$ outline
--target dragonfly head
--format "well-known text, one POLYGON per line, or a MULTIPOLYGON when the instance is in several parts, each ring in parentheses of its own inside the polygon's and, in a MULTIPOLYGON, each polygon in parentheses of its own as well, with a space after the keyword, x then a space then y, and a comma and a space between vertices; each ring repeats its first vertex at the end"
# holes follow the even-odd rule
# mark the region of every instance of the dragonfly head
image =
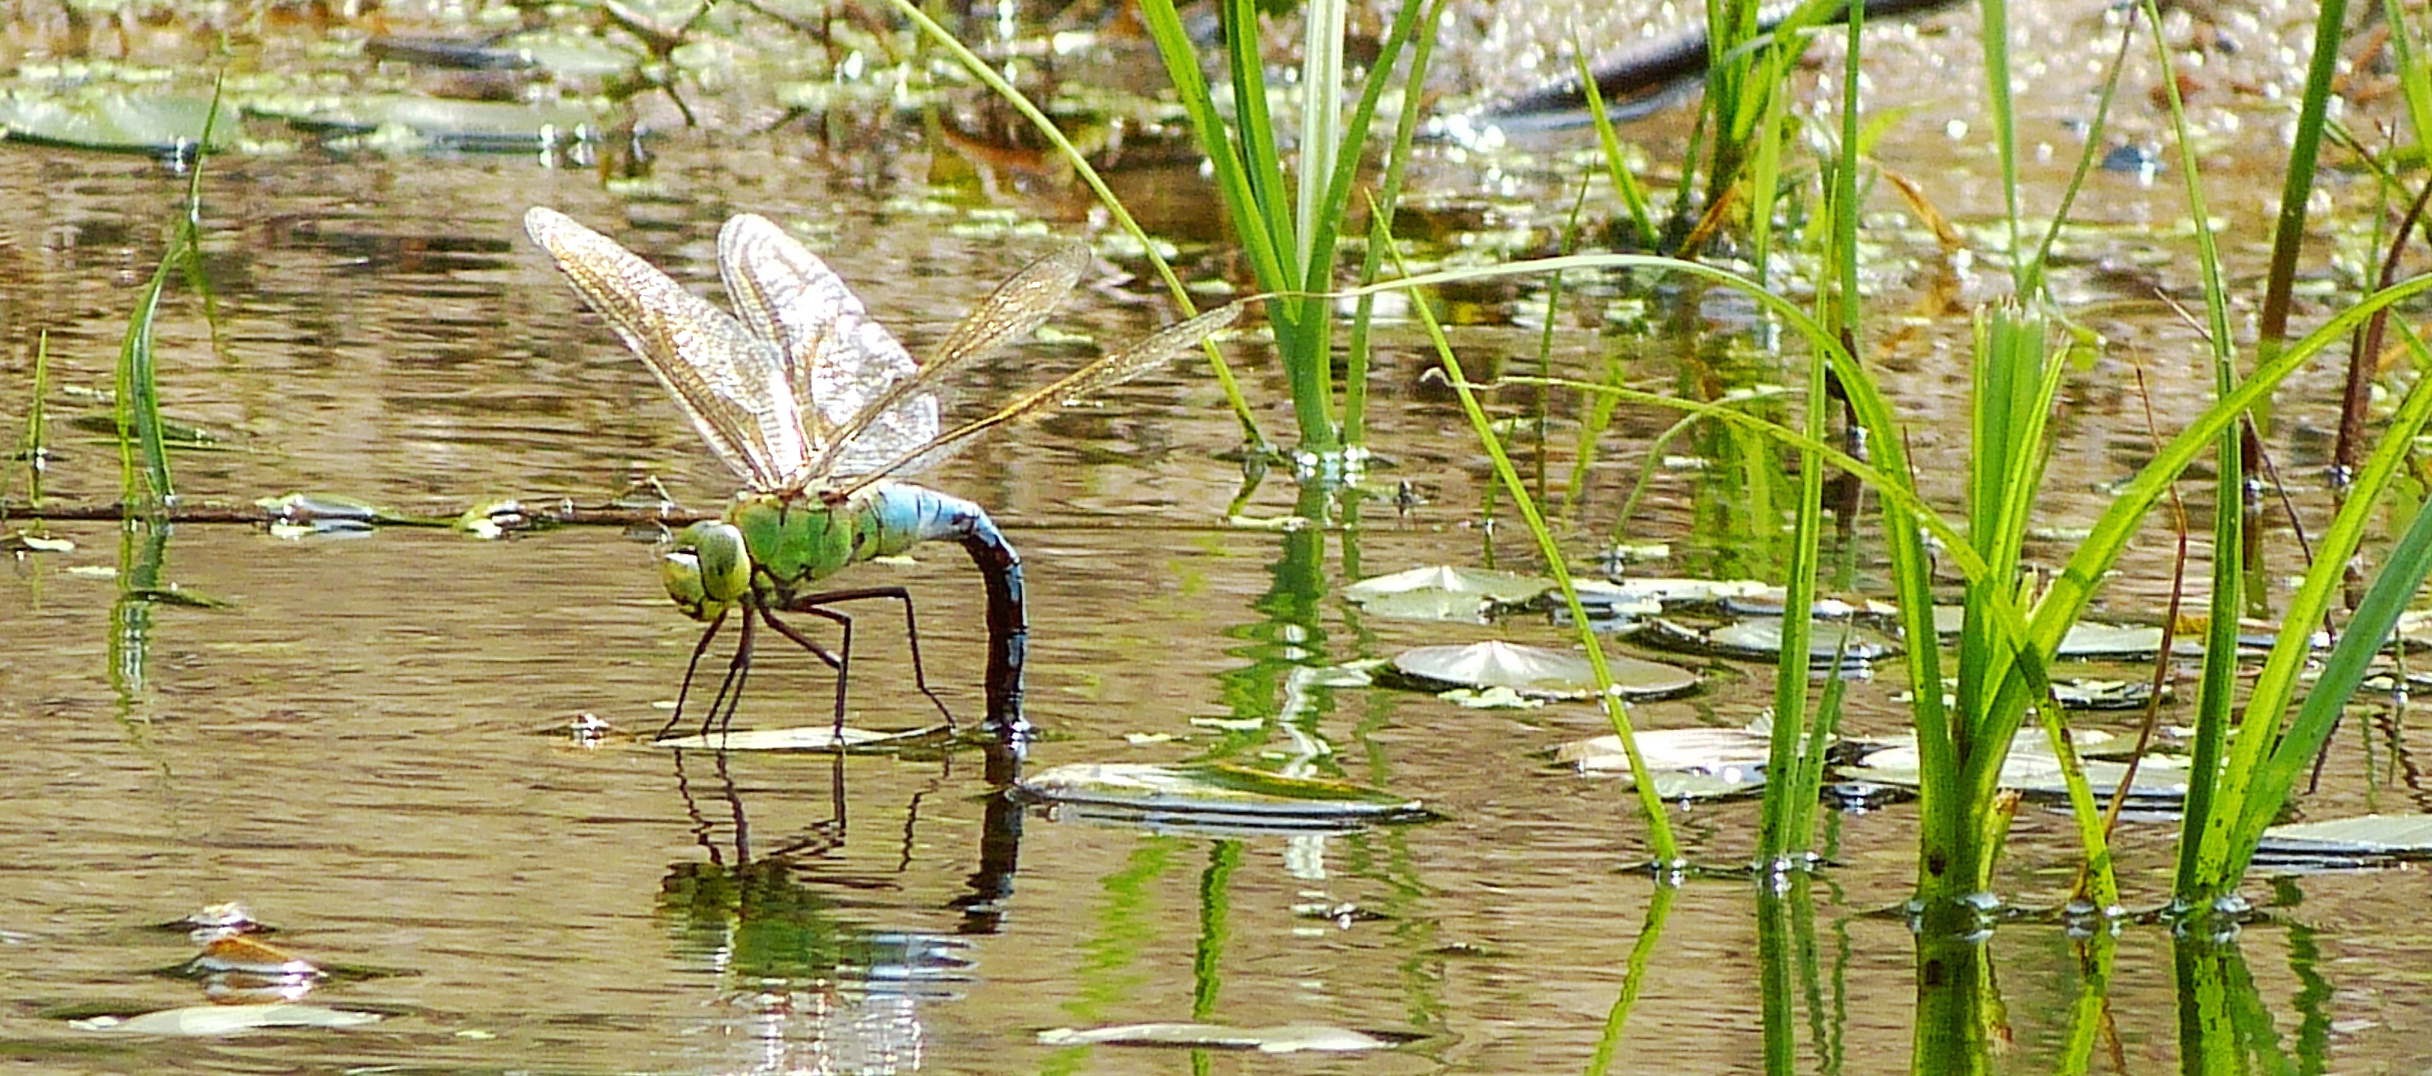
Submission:
POLYGON ((714 621, 743 599, 750 587, 751 565, 740 530, 722 521, 697 522, 678 532, 661 558, 661 579, 671 599, 695 620, 714 621))

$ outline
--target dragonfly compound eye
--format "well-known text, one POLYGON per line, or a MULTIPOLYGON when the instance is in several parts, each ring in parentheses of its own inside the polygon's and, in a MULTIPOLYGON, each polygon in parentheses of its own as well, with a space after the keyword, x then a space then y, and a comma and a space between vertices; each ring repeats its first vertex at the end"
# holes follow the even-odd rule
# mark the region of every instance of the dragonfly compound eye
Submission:
POLYGON ((708 521, 693 524, 677 535, 672 548, 661 557, 662 582, 671 598, 693 619, 713 620, 742 599, 749 588, 750 566, 740 531, 727 523, 708 521))

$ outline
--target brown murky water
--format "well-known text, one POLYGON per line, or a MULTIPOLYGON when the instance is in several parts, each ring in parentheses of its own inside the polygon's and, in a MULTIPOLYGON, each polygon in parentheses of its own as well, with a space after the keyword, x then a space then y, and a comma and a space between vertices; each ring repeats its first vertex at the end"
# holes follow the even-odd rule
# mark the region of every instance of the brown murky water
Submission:
MULTIPOLYGON (((663 599, 647 542, 584 528, 486 542, 426 529, 294 541, 242 526, 179 526, 167 543, 165 577, 227 607, 156 607, 140 627, 113 620, 116 527, 56 525, 77 550, 14 559, 0 587, 0 842, 5 1051, 46 1071, 1192 1071, 1525 1072, 1582 1070, 1596 1054, 1652 893, 1634 800, 1544 762, 1545 746, 1603 730, 1588 708, 1469 712, 1421 695, 1310 684, 1303 670, 1426 643, 1496 637, 1564 646, 1541 622, 1478 627, 1369 619, 1334 593, 1349 578, 1426 563, 1527 562, 1526 541, 1482 528, 1485 472, 1463 425, 1406 346, 1378 374, 1377 449, 1425 498, 1406 513, 1372 502, 1355 528, 1298 535, 1221 523, 1239 482, 1235 425, 1202 372, 1179 368, 966 454, 933 480, 994 510, 1030 566, 1035 767, 1075 761, 1292 760, 1425 799, 1444 821, 1340 836, 1213 836, 1004 815, 972 755, 679 757, 622 735, 585 745, 567 732, 579 714, 640 734, 662 722, 698 630, 663 599), (373 1026, 190 1039, 96 1033, 65 1017, 200 1004, 197 984, 157 974, 193 955, 183 934, 147 928, 219 901, 241 901, 296 956, 357 969, 307 1000, 386 1015, 373 1026), (1052 1027, 1170 1020, 1331 1024, 1421 1037, 1390 1054, 1291 1058, 1039 1045, 1052 1027), (1294 907, 1352 901, 1384 917, 1345 925, 1295 915, 1294 907)), ((916 350, 1069 222, 1002 236, 912 203, 937 149, 912 140, 863 158, 781 137, 735 143, 668 138, 650 196, 611 197, 592 175, 508 157, 216 159, 204 188, 210 276, 226 315, 216 352, 192 295, 173 298, 159 332, 167 410, 225 438, 176 462, 189 501, 325 490, 435 513, 497 495, 598 502, 646 471, 693 505, 717 504, 731 483, 658 389, 521 237, 526 205, 556 205, 698 284, 725 215, 758 210, 802 228, 916 350)), ((183 193, 183 180, 146 161, 0 146, 0 430, 21 430, 37 332, 50 332, 53 423, 104 408, 69 390, 106 387, 121 328, 183 193)), ((2285 1052, 2340 1071, 2417 1071, 2432 1037, 2432 890, 2419 870, 2255 883, 2287 908, 2242 945, 2285 1052)), ((1827 817, 1836 865, 1817 882, 1801 1070, 1894 1071, 1910 1049, 1913 944, 1899 920, 1869 917, 1910 892, 1913 807, 1827 817)), ((1744 882, 1691 882, 1673 906, 1618 1044, 1624 1071, 1760 1071, 1756 936, 1744 882)), ((2155 241, 2105 232, 2066 279, 2096 295, 2114 350, 2070 389, 2049 516, 2084 520, 2149 443, 2128 364, 2143 363, 2164 416, 2207 384, 2186 330, 2102 259, 2155 241)), ((1926 454, 1964 438, 1964 321, 1942 303, 1998 283, 1936 269, 1924 245, 1886 273, 1883 357, 1926 454)), ((2059 927, 2016 924, 1990 943, 2008 1016, 2006 1070, 2042 1071, 2064 1052, 2082 976, 2059 927)), ((930 679, 966 717, 979 713, 980 591, 956 551, 854 573, 916 594, 930 679)), ((1628 534, 1673 542, 1683 571, 1767 570, 1724 476, 1669 468, 1628 534)), ((2313 811, 2424 810, 2407 710, 2374 706, 2340 734, 2313 811)), ((2178 1056, 2171 946, 2155 927, 2122 940, 2103 1058, 2151 1072, 2178 1056)), ((855 665, 857 722, 913 725, 928 716, 889 616, 871 615, 855 665)), ((2065 894, 2076 849, 2066 818, 2032 806, 2020 815, 2003 891, 2032 907, 2065 894)), ((1719 375, 1686 344, 1569 330, 1559 360, 1584 370, 1617 353, 1636 379, 1678 384, 1719 375)), ((1767 700, 1767 668, 1719 665, 1706 694, 1637 708, 1641 728, 1745 724, 1767 700)), ((799 654, 763 660, 742 719, 765 727, 815 718, 831 681, 799 654)), ((1590 549, 1666 417, 1627 415, 1605 439, 1577 548, 1590 549)), ((73 503, 115 495, 115 445, 58 425, 48 492, 73 503)), ((1698 862, 1734 863, 1753 845, 1754 806, 1726 803, 1675 812, 1698 862)), ((1113 287, 1079 295, 1056 324, 1112 342, 1168 316, 1113 287)), ((2120 840, 2123 884, 2147 906, 2164 893, 2171 828, 2132 821, 2120 840)), ((1978 220, 1984 191, 1926 138, 1886 151, 1978 220)), ((1483 354, 1532 354, 1527 294, 1496 298, 1462 342, 1483 354)), ((2110 175, 2088 203, 2118 223, 2169 219, 2175 198, 2110 175)), ((2155 531, 2109 600, 2134 613, 2165 591, 2168 538, 2155 531)), ((1284 428, 1282 379, 1255 341, 1232 344, 1273 432, 1284 428)), ((972 404, 1027 382, 1041 351, 1014 351, 969 379, 972 404)), ((1860 731, 1897 729, 1899 684, 1876 679, 1852 692, 1860 731)), ((2290 429, 2321 423, 2328 371, 2291 389, 2290 429)), ((1287 514, 1295 491, 1270 480, 1243 511, 1287 514)), ((1068 221, 1058 202, 1004 198, 1022 212, 1068 221)))

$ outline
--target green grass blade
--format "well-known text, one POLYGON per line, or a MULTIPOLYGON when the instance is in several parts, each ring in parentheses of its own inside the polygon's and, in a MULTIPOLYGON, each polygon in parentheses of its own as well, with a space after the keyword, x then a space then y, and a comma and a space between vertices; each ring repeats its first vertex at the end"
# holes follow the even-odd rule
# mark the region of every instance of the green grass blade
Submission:
POLYGON ((1588 64, 1586 48, 1574 33, 1573 54, 1578 84, 1582 87, 1588 109, 1606 165, 1606 173, 1623 203, 1641 246, 1653 250, 1660 241, 1660 234, 1654 223, 1648 197, 1627 164, 1616 130, 1609 116, 1599 87, 1588 64))
MULTIPOLYGON (((2415 438, 2432 418, 2432 382, 2419 380, 2402 400, 2378 446, 2360 470, 2346 500, 2322 536, 2314 561, 2289 604, 2282 628, 2250 691, 2246 712, 2219 782, 2218 806, 2201 835, 2199 859, 2187 868, 2181 898, 2198 901, 2234 887, 2253 853, 2253 845, 2283 803, 2298 773, 2306 769, 2355 684, 2333 678, 2362 670, 2341 667, 2339 653, 2353 643, 2370 655, 2388 634, 2388 624, 2375 625, 2370 596, 2406 577, 2411 552, 2403 539, 2343 634, 2329 665, 2310 688, 2306 705, 2284 734, 2279 721, 2305 672, 2313 628, 2323 622, 2344 591, 2347 569, 2377 517, 2381 498, 2407 469, 2415 438)), ((2416 584, 2408 581, 2396 596, 2401 608, 2416 584)), ((2425 525, 2420 515, 2409 531, 2409 541, 2425 525)), ((2423 360, 2420 341, 2409 337, 2423 360)))
MULTIPOLYGON (((1504 449, 1431 308, 1423 301, 1412 306, 1433 344, 1466 415, 1491 460, 1501 487, 1512 497, 1559 590, 1590 663, 1599 697, 1629 762, 1642 810, 1648 818, 1650 844, 1657 863, 1667 870, 1683 862, 1655 781, 1636 745, 1627 705, 1612 689, 1613 680, 1602 646, 1578 597, 1565 558, 1520 475, 1504 449)), ((1398 253, 1387 241, 1397 270, 1406 271, 1398 253)))
MULTIPOLYGON (((42 482, 48 459, 45 407, 48 377, 48 332, 44 329, 38 336, 31 374, 31 393, 18 460, 22 461, 26 469, 27 507, 33 511, 40 511, 43 499, 42 482)), ((5 519, 4 506, 0 506, 0 521, 5 519)))
MULTIPOLYGON (((2293 130, 2274 234, 2273 249, 2257 327, 2258 361, 2268 361, 2277 351, 2286 333, 2298 261, 2305 238, 2306 215, 2326 123, 2327 103, 2334 91, 2340 62, 2339 49, 2344 40, 2346 0, 2321 0, 2318 6, 2306 82, 2293 130)), ((2174 114, 2179 108, 2176 85, 2165 66, 2163 84, 2169 93, 2174 114)), ((2151 25, 2161 25, 2149 0, 2144 5, 2151 25)))
POLYGON ((182 271, 208 301, 209 291, 202 280, 200 238, 201 177, 222 100, 216 88, 196 144, 183 211, 164 254, 130 318, 122 340, 115 372, 116 409, 122 472, 122 503, 131 514, 158 515, 175 497, 160 409, 154 326, 161 298, 173 270, 182 271))
POLYGON ((1984 70, 1991 124, 1996 145, 2005 199, 2008 244, 2006 252, 2012 266, 2015 294, 2022 296, 2030 294, 2027 260, 2022 251, 2015 116, 2011 92, 2012 80, 2006 0, 1981 0, 1979 7, 1984 70))
MULTIPOLYGON (((1371 213, 1371 240, 1362 264, 1361 284, 1374 283, 1381 269, 1382 255, 1376 234, 1390 235, 1392 222, 1426 99, 1417 89, 1424 85, 1447 0, 1435 0, 1421 8, 1422 0, 1405 0, 1370 72, 1344 141, 1348 147, 1362 147, 1397 58, 1407 47, 1411 54, 1405 93, 1371 213)), ((1344 444, 1352 446, 1363 444, 1372 300, 1359 299, 1347 347, 1343 397, 1339 425, 1344 444)), ((1322 256, 1310 272, 1311 278, 1332 281, 1339 230, 1356 176, 1360 153, 1354 152, 1339 156, 1328 196, 1329 210, 1320 217, 1316 249, 1322 256)))
MULTIPOLYGON (((1359 156, 1357 144, 1345 145, 1340 96, 1344 82, 1343 48, 1347 22, 1346 0, 1307 0, 1302 12, 1303 23, 1301 101, 1294 236, 1299 240, 1295 256, 1304 268, 1304 285, 1314 280, 1320 288, 1328 278, 1311 274, 1319 262, 1313 248, 1324 222, 1330 215, 1329 194, 1339 158, 1359 156)), ((1404 10, 1416 9, 1415 0, 1405 0, 1404 10)))
MULTIPOLYGON (((1157 251, 1156 246, 1088 160, 1037 105, 910 0, 889 0, 899 13, 953 57, 969 73, 1014 108, 1050 141, 1106 208, 1119 227, 1136 240, 1186 317, 1198 313, 1186 287, 1157 251)), ((1215 166, 1222 191, 1229 161, 1237 174, 1239 163, 1223 140, 1221 123, 1217 119, 1194 57, 1183 66, 1197 89, 1196 99, 1183 84, 1181 74, 1173 74, 1187 110, 1195 100, 1215 126, 1199 128, 1200 113, 1192 111, 1194 127, 1202 131, 1202 144, 1215 166)), ((1213 343, 1202 346, 1249 445, 1263 447, 1266 443, 1227 360, 1213 343)), ((1189 43, 1169 0, 1142 0, 1141 12, 1163 57, 1167 51, 1170 31, 1189 57, 1189 43), (1158 22, 1160 8, 1167 23, 1158 22)), ((1167 58, 1170 73, 1175 70, 1171 56, 1167 58)))
MULTIPOLYGON (((2236 823, 2225 831, 2216 875, 2205 879, 2215 892, 2227 892, 2243 875, 2263 835, 2329 735, 2341 712, 2428 573, 2432 573, 2432 501, 2418 507, 2415 517, 2362 600, 2288 730, 2277 737, 2268 761, 2255 771, 2248 793, 2238 801, 2236 823)), ((2249 727, 2276 725, 2277 712, 2249 708, 2249 727)), ((2345 560, 2319 562, 2340 569, 2345 560)), ((2233 771, 2244 759, 2232 756, 2233 771)), ((2322 572, 2326 580, 2339 573, 2322 572)), ((2223 814, 2232 804, 2224 799, 2223 814)))

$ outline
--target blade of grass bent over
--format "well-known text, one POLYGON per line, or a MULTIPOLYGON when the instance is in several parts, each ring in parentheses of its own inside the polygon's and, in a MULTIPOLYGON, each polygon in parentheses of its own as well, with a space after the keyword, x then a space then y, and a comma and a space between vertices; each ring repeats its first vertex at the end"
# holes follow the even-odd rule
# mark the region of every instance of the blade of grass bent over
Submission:
MULTIPOLYGON (((1642 809, 1648 818, 1649 840, 1659 873, 1668 873, 1683 864, 1659 791, 1636 744, 1626 704, 1613 689, 1613 677, 1600 644, 1573 585, 1564 556, 1480 404, 1434 314, 1424 301, 1412 305, 1435 347, 1466 414, 1494 466, 1498 479, 1515 503, 1561 593, 1589 660, 1600 701, 1627 757, 1642 809)), ((1407 271, 1396 248, 1388 248, 1398 271, 1407 271)))
MULTIPOLYGON (((1083 154, 1037 105, 910 0, 888 0, 905 18, 954 57, 964 69, 1019 112, 1057 148, 1122 229, 1138 243, 1186 317, 1199 313, 1186 287, 1157 250, 1155 244, 1083 154)), ((1212 341, 1202 347, 1248 443, 1259 447, 1266 444, 1230 366, 1212 341)), ((1148 0, 1142 4, 1144 13, 1157 0, 1148 0)))

